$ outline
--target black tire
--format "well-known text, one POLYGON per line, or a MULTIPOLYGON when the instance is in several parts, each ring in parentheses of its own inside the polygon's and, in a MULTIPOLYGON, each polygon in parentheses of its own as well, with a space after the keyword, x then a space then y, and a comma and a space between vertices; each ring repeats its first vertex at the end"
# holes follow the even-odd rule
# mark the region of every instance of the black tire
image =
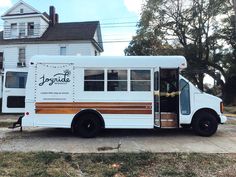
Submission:
POLYGON ((74 132, 78 135, 85 138, 91 138, 96 136, 100 131, 102 126, 101 127, 101 122, 99 118, 94 114, 90 113, 86 113, 78 117, 74 124, 74 132))
POLYGON ((218 125, 217 118, 213 115, 209 113, 205 112, 201 112, 195 117, 194 118, 192 123, 192 127, 196 134, 199 134, 197 135, 208 137, 212 135, 217 131, 218 125))

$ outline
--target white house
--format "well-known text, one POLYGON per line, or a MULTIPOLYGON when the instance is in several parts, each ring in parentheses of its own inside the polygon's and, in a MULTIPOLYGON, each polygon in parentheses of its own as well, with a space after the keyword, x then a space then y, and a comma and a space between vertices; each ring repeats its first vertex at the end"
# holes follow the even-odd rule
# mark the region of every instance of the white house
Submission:
MULTIPOLYGON (((103 52, 103 45, 99 21, 79 22, 59 23, 59 16, 55 12, 55 7, 50 6, 48 15, 45 11, 42 13, 23 1, 20 1, 11 8, 1 16, 1 17, 4 22, 4 27, 3 31, 0 31, 0 74, 10 69, 13 71, 19 68, 19 71, 27 71, 28 64, 31 57, 35 55, 73 55, 96 56, 103 52)), ((25 75, 21 73, 18 75, 13 73, 5 76, 11 81, 10 85, 2 87, 2 82, 0 76, 0 98, 3 98, 2 105, 3 111, 8 109, 8 112, 19 112, 16 107, 24 104, 24 93, 25 75), (12 83, 15 87, 11 87, 12 83)))
POLYGON ((58 18, 58 14, 55 13, 55 9, 52 5, 49 10, 49 16, 46 12, 42 13, 23 1, 20 1, 1 16, 1 17, 4 22, 4 30, 0 32, 0 63, 4 63, 3 64, 1 69, 23 67, 27 67, 28 61, 32 56, 37 55, 100 55, 103 49, 100 26, 99 21, 81 22, 59 23, 58 18))

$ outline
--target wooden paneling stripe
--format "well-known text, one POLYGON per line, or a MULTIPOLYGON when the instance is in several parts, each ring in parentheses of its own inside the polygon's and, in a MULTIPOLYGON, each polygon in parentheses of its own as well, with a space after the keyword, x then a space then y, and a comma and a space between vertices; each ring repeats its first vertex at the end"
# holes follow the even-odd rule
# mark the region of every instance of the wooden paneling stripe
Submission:
POLYGON ((75 114, 84 109, 94 109, 98 111, 103 114, 152 114, 152 103, 146 102, 142 103, 123 102, 125 103, 119 102, 90 102, 78 102, 72 103, 74 102, 61 103, 49 102, 45 103, 43 102, 39 102, 35 104, 36 110, 36 114, 75 114))

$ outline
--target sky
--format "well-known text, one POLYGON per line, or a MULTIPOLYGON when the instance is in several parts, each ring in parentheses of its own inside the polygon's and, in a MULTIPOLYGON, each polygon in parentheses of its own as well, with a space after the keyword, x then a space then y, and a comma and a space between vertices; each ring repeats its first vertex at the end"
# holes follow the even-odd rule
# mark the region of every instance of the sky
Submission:
MULTIPOLYGON (((55 6, 56 11, 59 15, 59 22, 69 22, 92 21, 100 21, 101 27, 102 36, 104 44, 104 52, 100 55, 107 56, 124 56, 124 49, 129 46, 129 42, 135 34, 137 29, 136 25, 139 20, 141 12, 141 8, 143 4, 144 0, 79 0, 23 0, 27 3, 35 8, 41 12, 48 12, 51 5, 55 6)), ((0 16, 10 8, 14 4, 20 0, 0 0, 0 16)), ((208 76, 204 78, 204 83, 209 83, 213 86, 213 80, 208 76)), ((3 21, 0 19, 0 30, 2 30, 3 25, 3 21)))
MULTIPOLYGON (((141 9, 143 0, 79 0, 23 0, 27 3, 33 7, 41 12, 48 12, 51 5, 55 6, 56 11, 59 15, 59 22, 69 22, 92 21, 100 21, 101 27, 102 36, 104 44, 104 51, 101 55, 114 56, 124 56, 124 49, 128 46, 129 42, 135 34, 137 29, 136 25, 140 17, 141 9)), ((20 0, 0 0, 0 15, 4 14, 10 7, 20 0)), ((4 21, 0 20, 0 30, 2 29, 4 21)))

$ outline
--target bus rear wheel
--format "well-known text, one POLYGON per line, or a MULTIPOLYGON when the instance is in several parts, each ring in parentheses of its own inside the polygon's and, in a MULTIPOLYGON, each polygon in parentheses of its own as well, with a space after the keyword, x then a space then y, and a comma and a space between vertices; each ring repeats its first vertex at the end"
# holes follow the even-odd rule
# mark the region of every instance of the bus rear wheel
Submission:
POLYGON ((76 134, 82 137, 87 138, 91 138, 96 136, 100 131, 102 126, 101 123, 100 119, 94 114, 90 113, 86 113, 78 117, 77 121, 75 123, 73 128, 76 134))
POLYGON ((203 113, 198 114, 194 119, 192 123, 192 127, 196 134, 199 134, 197 135, 208 137, 212 135, 216 132, 218 127, 218 123, 216 118, 215 116, 211 114, 206 112, 201 112, 203 113))

